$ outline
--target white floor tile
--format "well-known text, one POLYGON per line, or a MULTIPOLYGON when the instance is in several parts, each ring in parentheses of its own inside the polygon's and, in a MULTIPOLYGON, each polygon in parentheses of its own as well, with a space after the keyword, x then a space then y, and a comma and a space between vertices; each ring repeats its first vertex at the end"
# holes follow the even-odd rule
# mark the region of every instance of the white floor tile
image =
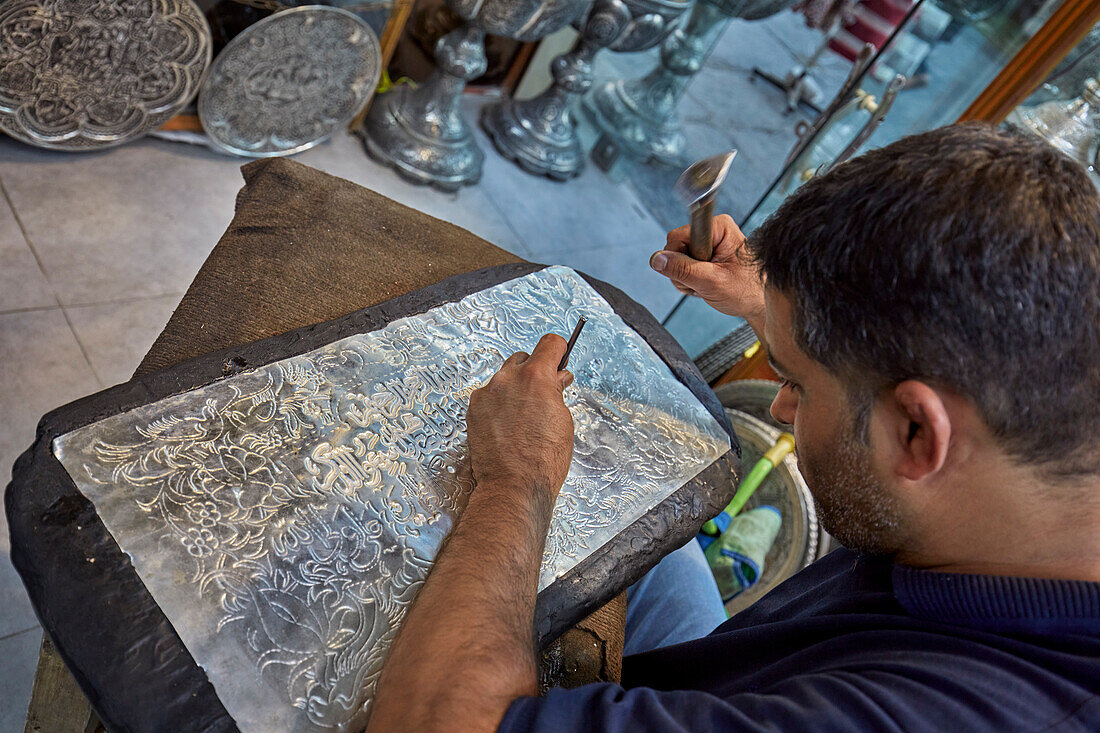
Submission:
MULTIPOLYGON (((31 445, 39 418, 51 409, 98 390, 100 385, 82 353, 61 311, 56 309, 0 314, 0 398, 0 484, 6 485, 10 477, 10 469, 18 454, 31 445)), ((2 543, 6 549, 8 535, 4 532, 2 543)))
MULTIPOLYGON (((0 315, 0 393, 0 486, 6 487, 16 457, 31 445, 37 424, 42 415, 53 408, 98 390, 100 386, 87 363, 61 311, 55 308, 48 310, 19 312, 0 315)), ((5 517, 0 514, 0 637, 35 626, 37 622, 22 584, 10 562, 10 541, 5 517)), ((0 651, 0 663, 6 658, 0 651)))
POLYGON ((239 167, 242 162, 186 145, 148 139, 97 153, 63 153, 33 149, 9 139, 0 139, 0 175, 30 239, 62 304, 101 302, 143 296, 156 296, 184 290, 232 218, 235 194, 242 184, 239 167))
POLYGON ((295 160, 354 182, 422 212, 464 228, 489 242, 525 258, 530 253, 523 240, 510 225, 506 217, 492 204, 484 187, 480 185, 465 187, 454 193, 441 192, 430 187, 410 183, 368 157, 358 138, 342 132, 329 141, 296 157, 295 160))
MULTIPOLYGON (((632 191, 627 186, 617 186, 593 165, 588 165, 580 176, 565 183, 531 175, 492 152, 486 158, 485 171, 481 185, 536 258, 551 252, 572 250, 582 247, 598 248, 615 247, 630 242, 643 241, 664 242, 665 232, 640 204, 632 191)), ((488 146, 488 141, 479 132, 478 139, 488 146)))
POLYGON ((0 193, 0 312, 36 307, 53 306, 57 304, 54 294, 25 240, 14 215, 4 196, 0 193))
POLYGON ((30 699, 42 635, 38 628, 0 640, 0 712, 0 733, 22 733, 26 722, 26 712, 30 699))
POLYGON ((97 305, 67 307, 66 311, 76 334, 99 378, 106 385, 118 384, 129 380, 139 363, 162 330, 179 302, 183 294, 174 294, 168 296, 97 305))

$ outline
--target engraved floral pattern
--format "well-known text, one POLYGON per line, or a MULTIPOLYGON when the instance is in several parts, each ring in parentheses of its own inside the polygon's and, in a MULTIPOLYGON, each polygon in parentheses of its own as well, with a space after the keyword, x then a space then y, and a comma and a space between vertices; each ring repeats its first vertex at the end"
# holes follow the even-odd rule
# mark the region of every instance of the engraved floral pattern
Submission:
POLYGON ((211 55, 211 35, 202 14, 191 0, 6 0, 0 4, 0 128, 24 142, 49 148, 80 149, 104 147, 124 142, 160 125, 190 101, 196 92, 211 55))
POLYGON ((489 379, 508 353, 531 349, 545 331, 567 332, 581 314, 591 319, 570 360, 577 380, 566 396, 576 424, 574 462, 555 508, 539 581, 543 589, 725 452, 730 443, 715 420, 644 343, 586 283, 566 268, 549 268, 386 326, 95 423, 56 439, 55 452, 125 552, 242 730, 355 730, 367 721, 371 693, 400 622, 472 487, 465 453, 465 409, 472 391, 489 379))

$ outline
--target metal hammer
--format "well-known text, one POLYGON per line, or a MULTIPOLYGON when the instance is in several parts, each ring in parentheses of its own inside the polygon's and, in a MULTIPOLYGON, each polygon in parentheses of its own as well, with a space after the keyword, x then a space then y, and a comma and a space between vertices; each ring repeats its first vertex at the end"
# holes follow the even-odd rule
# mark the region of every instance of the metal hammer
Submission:
POLYGON ((713 254, 712 231, 712 221, 714 213, 714 203, 717 193, 727 176, 737 150, 710 157, 696 162, 686 169, 676 182, 674 189, 689 207, 690 213, 690 235, 687 253, 696 260, 709 261, 713 254))

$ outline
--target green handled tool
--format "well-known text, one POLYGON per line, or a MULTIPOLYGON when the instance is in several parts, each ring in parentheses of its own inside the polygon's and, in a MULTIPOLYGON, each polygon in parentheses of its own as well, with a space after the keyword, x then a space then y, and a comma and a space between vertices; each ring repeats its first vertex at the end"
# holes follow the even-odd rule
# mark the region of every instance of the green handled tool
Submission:
MULTIPOLYGON (((723 510, 719 516, 723 514, 729 519, 721 524, 728 524, 728 520, 737 515, 749 499, 775 466, 794 450, 795 444, 793 435, 786 433, 782 433, 775 443, 753 467, 740 484, 733 498, 723 510)), ((707 521, 703 526, 702 531, 704 535, 715 536, 720 534, 720 528, 718 523, 713 519, 707 521)))

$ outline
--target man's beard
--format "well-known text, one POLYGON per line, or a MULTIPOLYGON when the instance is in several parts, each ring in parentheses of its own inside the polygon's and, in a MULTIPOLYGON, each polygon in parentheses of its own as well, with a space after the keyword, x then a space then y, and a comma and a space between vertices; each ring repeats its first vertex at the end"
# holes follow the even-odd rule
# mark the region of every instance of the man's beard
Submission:
POLYGON ((799 445, 798 456, 799 467, 813 496, 816 512, 822 527, 846 547, 859 552, 894 555, 903 547, 904 528, 898 503, 876 479, 870 458, 871 448, 858 439, 855 425, 850 425, 831 445, 807 451, 804 445, 799 445))

